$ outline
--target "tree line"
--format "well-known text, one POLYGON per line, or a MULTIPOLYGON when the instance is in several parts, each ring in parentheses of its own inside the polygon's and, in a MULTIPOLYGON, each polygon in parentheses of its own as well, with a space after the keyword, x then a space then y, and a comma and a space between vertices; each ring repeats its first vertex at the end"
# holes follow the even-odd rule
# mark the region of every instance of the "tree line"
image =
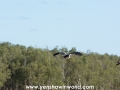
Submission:
POLYGON ((68 86, 75 85, 92 85, 94 86, 94 90, 119 90, 120 88, 120 65, 116 66, 117 61, 120 57, 116 55, 110 55, 106 53, 104 54, 100 54, 87 50, 86 52, 82 52, 83 56, 74 56, 69 59, 63 59, 61 55, 58 55, 54 57, 53 54, 57 52, 62 51, 69 53, 72 52, 77 51, 75 47, 71 48, 71 50, 69 50, 65 47, 60 47, 62 48, 55 47, 54 49, 50 50, 47 48, 44 49, 40 48, 36 48, 31 46, 27 47, 22 45, 16 44, 17 45, 12 44, 9 42, 3 42, 1 43, 0 44, 0 90, 26 90, 25 86, 32 86, 47 85, 45 86, 54 85, 58 85, 56 86, 64 85, 68 86))

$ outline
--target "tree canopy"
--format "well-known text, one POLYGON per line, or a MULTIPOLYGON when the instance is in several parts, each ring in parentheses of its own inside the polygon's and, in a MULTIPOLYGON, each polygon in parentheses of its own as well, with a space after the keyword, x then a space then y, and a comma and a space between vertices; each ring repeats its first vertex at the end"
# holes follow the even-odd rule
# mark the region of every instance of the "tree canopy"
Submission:
POLYGON ((116 66, 117 61, 120 57, 116 55, 110 55, 106 53, 102 55, 97 53, 92 52, 88 50, 86 53, 82 52, 83 56, 75 56, 69 59, 63 59, 61 55, 55 56, 54 58, 53 54, 59 51, 72 52, 76 51, 78 50, 74 47, 69 50, 65 47, 60 48, 56 47, 50 51, 47 47, 47 49, 36 48, 31 46, 27 47, 22 45, 17 44, 17 45, 12 44, 9 42, 4 42, 0 43, 0 86, 1 90, 10 90, 10 89, 14 90, 18 89, 19 90, 25 90, 25 86, 34 85, 32 86, 43 85, 47 85, 45 86, 52 85, 80 85, 78 84, 85 85, 92 85, 96 88, 93 90, 119 90, 120 88, 120 65, 116 66))

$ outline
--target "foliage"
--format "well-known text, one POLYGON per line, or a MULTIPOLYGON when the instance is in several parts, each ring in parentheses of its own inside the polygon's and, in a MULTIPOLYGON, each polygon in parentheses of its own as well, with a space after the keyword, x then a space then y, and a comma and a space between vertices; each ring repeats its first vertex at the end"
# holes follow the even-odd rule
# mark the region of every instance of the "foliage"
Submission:
POLYGON ((25 86, 34 85, 32 86, 43 85, 47 85, 45 86, 52 85, 59 85, 57 86, 64 85, 84 85, 93 85, 95 86, 95 90, 119 90, 120 88, 120 66, 115 66, 115 65, 117 61, 120 57, 116 55, 110 55, 106 53, 102 55, 100 54, 89 51, 86 52, 88 53, 81 52, 84 54, 81 56, 74 56, 69 59, 63 60, 62 56, 58 55, 54 58, 53 53, 60 51, 70 52, 77 51, 75 47, 74 47, 70 50, 68 50, 65 46, 59 49, 56 46, 53 50, 30 47, 26 47, 21 45, 14 45, 8 42, 2 42, 4 43, 0 43, 0 84, 1 90, 10 90, 10 89, 14 90, 18 89, 19 90, 25 90, 25 86))

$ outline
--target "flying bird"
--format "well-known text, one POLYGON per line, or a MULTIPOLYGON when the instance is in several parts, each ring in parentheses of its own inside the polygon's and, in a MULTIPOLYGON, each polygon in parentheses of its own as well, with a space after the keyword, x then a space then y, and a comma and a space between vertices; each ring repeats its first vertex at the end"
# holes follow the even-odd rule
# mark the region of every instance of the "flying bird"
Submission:
POLYGON ((116 66, 120 64, 120 59, 119 59, 116 64, 116 66))
POLYGON ((58 52, 52 55, 55 56, 59 54, 63 55, 63 58, 65 59, 69 58, 68 59, 72 56, 70 55, 76 55, 81 56, 83 54, 79 52, 74 52, 67 54, 64 52, 58 52))

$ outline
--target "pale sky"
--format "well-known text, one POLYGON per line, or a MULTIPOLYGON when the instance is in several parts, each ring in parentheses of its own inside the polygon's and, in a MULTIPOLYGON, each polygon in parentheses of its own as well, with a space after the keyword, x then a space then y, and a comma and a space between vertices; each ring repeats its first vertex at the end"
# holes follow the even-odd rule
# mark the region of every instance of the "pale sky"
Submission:
POLYGON ((53 49, 54 47, 59 46, 59 48, 63 47, 67 47, 69 51, 72 47, 76 47, 77 50, 86 53, 88 49, 89 50, 93 52, 98 52, 96 53, 102 54, 106 53, 120 56, 120 0, 0 0, 0 41, 3 42, 9 42, 13 44, 18 44, 26 46, 31 46, 35 47, 44 48, 48 47, 49 49, 53 49))

